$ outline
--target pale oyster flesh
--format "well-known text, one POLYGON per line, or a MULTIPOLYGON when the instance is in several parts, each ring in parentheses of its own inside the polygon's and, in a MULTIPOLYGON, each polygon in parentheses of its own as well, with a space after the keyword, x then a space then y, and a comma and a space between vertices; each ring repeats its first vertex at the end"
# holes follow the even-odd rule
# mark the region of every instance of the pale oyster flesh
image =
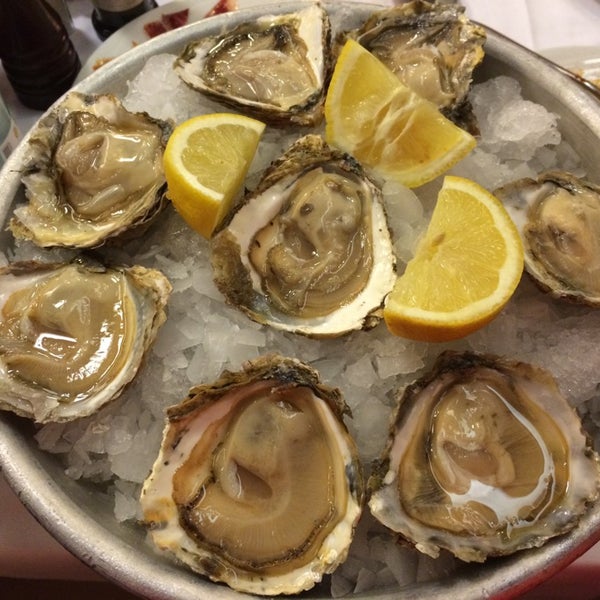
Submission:
POLYGON ((136 374, 145 352, 153 341, 160 326, 166 319, 164 310, 172 286, 160 272, 139 266, 124 268, 107 268, 77 264, 49 264, 15 263, 0 270, 0 408, 31 418, 37 422, 66 421, 90 414, 119 395, 136 374))
POLYGON ((343 422, 345 406, 338 389, 324 386, 312 368, 296 360, 273 355, 250 361, 241 372, 224 372, 217 382, 192 388, 186 400, 168 409, 168 419, 160 452, 144 485, 141 498, 144 517, 156 545, 171 552, 193 569, 216 581, 221 581, 240 591, 268 595, 296 593, 312 587, 345 560, 362 507, 363 497, 362 472, 355 445, 343 422))
POLYGON ((331 64, 330 53, 330 27, 328 15, 319 4, 314 5, 295 13, 262 17, 251 23, 241 25, 216 37, 205 38, 189 44, 175 62, 174 68, 181 79, 193 88, 237 109, 272 123, 294 123, 304 125, 316 124, 321 120, 326 82, 331 64))
POLYGON ((336 336, 355 329, 374 326, 378 319, 377 312, 395 280, 393 251, 379 189, 365 174, 360 165, 349 156, 330 148, 318 135, 308 135, 295 142, 282 157, 273 163, 254 192, 247 196, 243 204, 211 241, 211 258, 216 284, 229 302, 244 311, 253 319, 277 328, 315 336, 336 336))
POLYGON ((172 129, 171 124, 153 119, 144 113, 130 113, 113 95, 87 95, 71 92, 39 125, 30 138, 27 165, 23 179, 28 203, 16 207, 9 225, 15 237, 27 239, 42 247, 60 246, 78 248, 96 247, 106 240, 147 223, 157 215, 167 202, 164 193, 166 187, 162 164, 163 150, 172 129))
POLYGON ((468 20, 464 15, 464 7, 454 4, 433 3, 421 0, 415 0, 376 12, 358 29, 347 33, 378 58, 405 84, 420 96, 433 102, 451 119, 475 134, 477 127, 468 98, 474 68, 483 60, 486 35, 484 29, 468 20))
POLYGON ((539 175, 537 179, 522 179, 497 189, 494 193, 502 200, 521 233, 524 245, 526 270, 541 288, 556 297, 592 306, 600 306, 600 186, 563 172, 551 171, 539 175))
POLYGON ((554 380, 547 372, 528 364, 477 354, 447 352, 441 355, 431 372, 405 390, 394 416, 387 447, 368 482, 370 510, 377 519, 415 544, 420 551, 435 557, 443 547, 465 561, 484 561, 488 556, 509 554, 520 549, 540 546, 550 538, 571 530, 598 496, 600 485, 600 458, 589 446, 577 414, 560 392, 554 380))

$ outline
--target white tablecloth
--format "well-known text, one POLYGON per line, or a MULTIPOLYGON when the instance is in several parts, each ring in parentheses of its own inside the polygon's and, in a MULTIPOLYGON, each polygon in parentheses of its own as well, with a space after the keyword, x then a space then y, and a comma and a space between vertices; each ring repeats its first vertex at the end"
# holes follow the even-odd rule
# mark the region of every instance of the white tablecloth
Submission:
POLYGON ((489 26, 531 49, 538 51, 558 47, 587 46, 600 46, 600 2, 596 0, 465 0, 460 2, 467 7, 467 14, 474 20, 489 26))
MULTIPOLYGON (((531 49, 540 51, 552 48, 570 48, 576 46, 596 46, 600 58, 600 0, 463 0, 468 16, 508 36, 531 49)), ((97 575, 64 550, 26 511, 0 474, 0 577, 54 578, 65 579, 100 579, 97 575)), ((92 10, 90 0, 66 0, 72 18, 71 34, 83 64, 100 44, 91 24, 90 15, 92 10)), ((23 134, 38 119, 40 113, 21 106, 0 67, 0 92, 23 134)), ((600 581, 600 544, 566 570, 575 572, 576 568, 596 568, 594 577, 600 581)), ((585 590, 573 587, 573 597, 585 598, 585 590)), ((240 5, 260 4, 260 0, 239 0, 240 5)), ((167 4, 168 0, 158 0, 159 5, 167 4)), ((555 589, 550 581, 547 590, 555 589)), ((539 598, 546 593, 541 589, 539 598)), ((560 597, 551 593, 551 597, 560 597)))

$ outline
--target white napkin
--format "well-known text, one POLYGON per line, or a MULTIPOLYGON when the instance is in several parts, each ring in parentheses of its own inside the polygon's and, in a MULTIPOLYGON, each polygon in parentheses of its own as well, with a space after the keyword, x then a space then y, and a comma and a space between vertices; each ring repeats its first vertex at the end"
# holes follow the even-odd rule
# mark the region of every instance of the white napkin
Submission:
POLYGON ((581 46, 600 46, 600 2, 596 0, 501 0, 460 0, 466 8, 466 13, 468 17, 492 28, 529 48, 537 51, 551 48, 581 46))

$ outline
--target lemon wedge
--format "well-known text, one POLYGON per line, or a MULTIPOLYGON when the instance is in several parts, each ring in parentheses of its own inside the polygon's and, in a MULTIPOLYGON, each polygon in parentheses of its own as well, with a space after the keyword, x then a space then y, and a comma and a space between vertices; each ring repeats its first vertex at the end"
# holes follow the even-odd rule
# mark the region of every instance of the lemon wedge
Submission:
POLYGON ((413 339, 431 342, 448 341, 464 337, 490 322, 510 300, 521 278, 524 260, 521 238, 514 224, 501 202, 478 184, 465 178, 446 176, 427 230, 414 255, 386 300, 384 311, 384 319, 391 333, 413 339))
POLYGON ((168 189, 167 194, 174 206, 190 227, 208 239, 218 224, 229 210, 231 205, 242 185, 254 156, 265 127, 264 123, 242 115, 226 113, 215 113, 192 118, 177 126, 168 140, 163 159, 164 168, 168 189))
POLYGON ((342 49, 335 66, 325 103, 326 137, 328 142, 348 153, 383 177, 394 179, 409 187, 416 187, 435 179, 467 155, 476 145, 475 138, 442 115, 435 104, 419 96, 399 81, 395 74, 372 54, 354 40, 348 40, 342 49))

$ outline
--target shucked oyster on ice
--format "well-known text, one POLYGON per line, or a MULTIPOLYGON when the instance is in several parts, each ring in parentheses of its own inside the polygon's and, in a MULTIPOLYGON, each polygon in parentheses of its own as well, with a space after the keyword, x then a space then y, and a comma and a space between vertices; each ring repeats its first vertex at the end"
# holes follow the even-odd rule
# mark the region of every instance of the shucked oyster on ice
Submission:
POLYGON ((521 233, 524 245, 526 270, 541 288, 555 297, 593 306, 600 306, 600 186, 563 172, 551 171, 539 175, 537 179, 520 179, 493 192, 502 200, 521 233))
POLYGON ((361 167, 352 157, 329 147, 319 135, 308 135, 295 142, 284 155, 270 166, 259 184, 211 241, 211 259, 216 284, 228 301, 256 321, 280 329, 317 337, 333 337, 356 329, 372 327, 379 319, 378 311, 395 281, 394 256, 379 188, 366 176, 361 167))
POLYGON ((137 266, 126 268, 109 268, 71 264, 28 263, 13 264, 0 270, 0 409, 11 411, 39 422, 66 421, 91 414, 119 395, 136 374, 144 355, 165 319, 165 306, 172 287, 159 271, 137 266))
POLYGON ((422 97, 432 101, 449 118, 473 133, 477 132, 476 123, 468 97, 473 71, 483 58, 486 35, 482 27, 468 20, 464 14, 465 7, 455 4, 446 4, 421 0, 414 0, 375 13, 359 28, 344 34, 355 39, 394 72, 402 82, 422 97))
POLYGON ((60 246, 78 248, 88 248, 101 245, 105 240, 150 222, 166 204, 165 192, 166 186, 162 164, 163 151, 172 129, 171 124, 153 119, 144 113, 131 113, 112 95, 87 95, 71 92, 37 127, 31 137, 23 181, 28 202, 17 207, 9 225, 15 237, 31 240, 40 247, 60 246))
POLYGON ((447 352, 441 355, 431 373, 406 389, 395 414, 387 447, 368 482, 369 504, 372 514, 384 524, 415 544, 421 552, 435 557, 443 547, 465 561, 484 561, 488 556, 508 554, 521 549, 541 546, 548 538, 570 531, 598 497, 600 486, 600 460, 588 443, 577 414, 561 394, 553 378, 546 372, 531 365, 491 356, 447 352))
POLYGON ((174 68, 181 79, 191 87, 234 108, 271 123, 310 125, 318 123, 322 119, 325 88, 331 66, 330 47, 330 25, 327 13, 318 3, 294 13, 264 16, 251 23, 246 23, 215 37, 207 37, 189 44, 175 62, 174 68))
POLYGON ((356 447, 343 422, 343 413, 347 410, 338 389, 325 386, 314 369, 296 360, 274 355, 260 358, 245 365, 241 372, 225 372, 215 383, 193 387, 185 401, 168 409, 168 419, 159 456, 143 487, 141 501, 144 517, 156 545, 171 552, 194 570, 240 591, 268 595, 297 593, 312 587, 345 560, 362 507, 363 497, 362 473, 356 447))

